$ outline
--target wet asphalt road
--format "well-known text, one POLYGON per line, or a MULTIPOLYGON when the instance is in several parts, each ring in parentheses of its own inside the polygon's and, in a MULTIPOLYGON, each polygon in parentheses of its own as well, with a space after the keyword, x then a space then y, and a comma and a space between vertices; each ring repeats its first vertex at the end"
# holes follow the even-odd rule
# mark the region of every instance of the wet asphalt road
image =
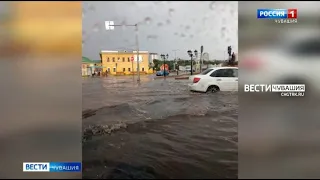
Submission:
POLYGON ((153 80, 152 76, 142 76, 139 86, 132 77, 83 78, 83 178, 94 178, 132 179, 139 178, 143 179, 170 178, 237 178, 238 165, 237 136, 238 99, 236 93, 228 93, 206 94, 188 92, 186 80, 176 80, 169 78, 165 80, 161 79, 153 80))

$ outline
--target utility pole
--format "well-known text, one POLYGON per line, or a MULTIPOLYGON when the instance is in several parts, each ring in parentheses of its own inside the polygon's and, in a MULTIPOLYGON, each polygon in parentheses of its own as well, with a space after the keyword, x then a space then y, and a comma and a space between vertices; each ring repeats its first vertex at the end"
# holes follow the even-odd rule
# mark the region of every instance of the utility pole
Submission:
POLYGON ((139 44, 138 40, 139 42, 138 37, 138 24, 135 24, 136 30, 135 34, 136 32, 136 39, 137 53, 137 76, 138 74, 137 81, 141 82, 140 81, 140 67, 139 52, 139 44))
POLYGON ((139 54, 139 49, 138 34, 138 24, 130 25, 116 25, 115 26, 114 21, 105 21, 105 26, 106 30, 114 30, 114 27, 119 26, 123 27, 124 26, 134 26, 135 28, 136 33, 135 35, 136 39, 137 57, 137 74, 138 76, 137 81, 140 81, 140 69, 139 54))
POLYGON ((174 65, 173 63, 174 67, 174 70, 176 70, 176 66, 175 68, 176 62, 176 51, 179 51, 179 49, 174 49, 176 50, 173 50, 175 54, 174 65))
POLYGON ((202 72, 203 60, 202 56, 203 54, 203 46, 201 46, 200 53, 200 74, 202 72))

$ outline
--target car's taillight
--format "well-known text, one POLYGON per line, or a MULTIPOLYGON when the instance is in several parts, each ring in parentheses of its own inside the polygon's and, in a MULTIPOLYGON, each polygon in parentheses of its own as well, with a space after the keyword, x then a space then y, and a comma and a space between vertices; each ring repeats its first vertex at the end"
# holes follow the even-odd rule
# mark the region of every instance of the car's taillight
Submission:
POLYGON ((239 66, 242 68, 255 70, 260 68, 262 67, 262 63, 261 60, 260 60, 257 58, 246 58, 248 59, 243 59, 243 60, 239 62, 239 66))
POLYGON ((193 83, 195 83, 199 82, 201 78, 196 77, 193 79, 193 83))

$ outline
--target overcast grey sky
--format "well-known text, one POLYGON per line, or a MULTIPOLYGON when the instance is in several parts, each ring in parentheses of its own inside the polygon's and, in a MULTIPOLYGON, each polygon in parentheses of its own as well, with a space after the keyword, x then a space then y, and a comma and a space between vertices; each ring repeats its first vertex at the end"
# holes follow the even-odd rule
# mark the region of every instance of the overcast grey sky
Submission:
POLYGON ((151 52, 169 54, 169 60, 174 58, 174 49, 178 49, 177 54, 178 58, 188 59, 187 50, 200 50, 200 46, 204 45, 204 52, 208 52, 211 59, 223 59, 227 57, 227 46, 231 45, 234 52, 238 52, 238 4, 236 1, 232 2, 224 2, 220 1, 186 2, 151 1, 147 2, 140 1, 130 2, 111 1, 107 2, 83 2, 83 55, 92 59, 100 59, 99 54, 99 50, 132 50, 136 49, 135 42, 134 26, 125 28, 120 27, 116 27, 114 31, 105 31, 104 21, 113 21, 117 24, 129 24, 142 23, 139 27, 139 49, 151 52))

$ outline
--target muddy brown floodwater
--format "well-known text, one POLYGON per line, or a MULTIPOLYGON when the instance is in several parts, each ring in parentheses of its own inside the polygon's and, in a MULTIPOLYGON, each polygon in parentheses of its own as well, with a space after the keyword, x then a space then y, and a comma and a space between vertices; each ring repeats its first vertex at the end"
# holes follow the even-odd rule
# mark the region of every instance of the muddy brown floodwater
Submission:
POLYGON ((140 85, 131 77, 83 78, 83 177, 94 179, 102 178, 121 179, 193 178, 237 178, 238 165, 237 138, 238 97, 236 93, 228 93, 206 94, 189 92, 187 88, 187 81, 183 80, 165 79, 153 80, 152 76, 142 76, 140 85))

